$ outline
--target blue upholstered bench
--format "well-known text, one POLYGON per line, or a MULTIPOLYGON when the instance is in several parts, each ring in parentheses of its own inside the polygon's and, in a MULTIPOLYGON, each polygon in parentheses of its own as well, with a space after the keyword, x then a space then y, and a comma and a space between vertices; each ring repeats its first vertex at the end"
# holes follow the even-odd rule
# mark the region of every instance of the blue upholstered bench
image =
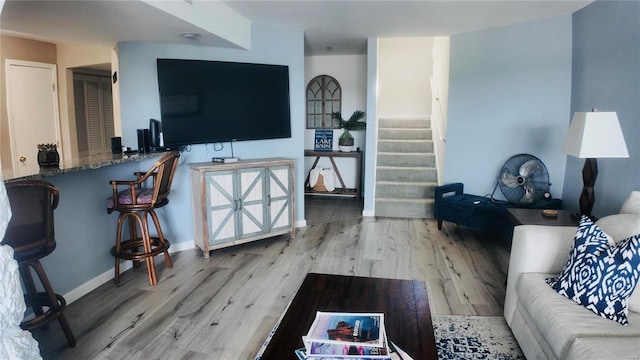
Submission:
POLYGON ((506 202, 495 201, 488 197, 466 194, 463 193, 464 187, 463 183, 452 183, 437 187, 435 190, 435 197, 434 218, 438 220, 438 229, 442 231, 442 222, 446 221, 477 230, 485 232, 500 234, 510 239, 513 232, 513 224, 509 219, 505 209, 517 207, 545 209, 561 209, 562 205, 562 199, 544 199, 536 203, 525 206, 520 206, 506 202))

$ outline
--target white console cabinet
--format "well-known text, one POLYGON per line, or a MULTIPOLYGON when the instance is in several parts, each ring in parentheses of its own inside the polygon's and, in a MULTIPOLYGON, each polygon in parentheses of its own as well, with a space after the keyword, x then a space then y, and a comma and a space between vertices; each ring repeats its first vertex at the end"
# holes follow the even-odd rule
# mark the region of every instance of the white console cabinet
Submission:
POLYGON ((190 163, 192 202, 195 243, 198 248, 202 250, 205 258, 209 258, 209 251, 216 249, 283 234, 290 233, 291 237, 295 237, 294 186, 294 159, 272 158, 268 159, 244 160, 233 163, 190 163))

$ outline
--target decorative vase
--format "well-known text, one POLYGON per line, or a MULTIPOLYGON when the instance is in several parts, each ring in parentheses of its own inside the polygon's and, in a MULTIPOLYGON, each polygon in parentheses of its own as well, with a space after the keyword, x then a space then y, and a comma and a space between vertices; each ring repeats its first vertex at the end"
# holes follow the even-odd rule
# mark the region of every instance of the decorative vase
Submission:
POLYGON ((55 168, 59 167, 59 154, 57 150, 57 144, 38 144, 38 151, 37 160, 40 167, 49 168, 55 168))
POLYGON ((354 139, 348 131, 347 129, 339 139, 339 147, 340 151, 345 152, 351 152, 353 149, 354 143, 354 139))

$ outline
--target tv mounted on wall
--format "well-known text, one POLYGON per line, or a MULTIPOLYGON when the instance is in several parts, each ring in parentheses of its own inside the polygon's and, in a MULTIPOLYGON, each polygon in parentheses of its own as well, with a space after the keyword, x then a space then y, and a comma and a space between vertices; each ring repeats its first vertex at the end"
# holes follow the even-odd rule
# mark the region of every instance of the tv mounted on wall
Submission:
POLYGON ((288 66, 215 61, 197 60, 157 59, 157 66, 164 146, 171 147, 198 144, 234 141, 287 138, 291 137, 289 81, 288 66))

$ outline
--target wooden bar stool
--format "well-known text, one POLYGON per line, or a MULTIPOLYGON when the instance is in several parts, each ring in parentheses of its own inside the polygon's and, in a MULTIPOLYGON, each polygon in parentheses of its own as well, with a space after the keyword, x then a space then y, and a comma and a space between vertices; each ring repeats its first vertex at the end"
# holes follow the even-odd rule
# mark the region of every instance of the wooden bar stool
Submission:
POLYGON ((170 245, 169 241, 164 237, 155 209, 165 206, 169 201, 168 197, 180 154, 179 152, 170 152, 157 161, 146 173, 138 172, 134 173, 136 180, 110 180, 114 195, 107 200, 107 213, 115 211, 120 213, 117 224, 116 243, 111 252, 115 258, 115 283, 119 284, 120 272, 120 259, 132 260, 135 266, 139 266, 141 261, 145 261, 150 285, 156 285, 158 281, 155 268, 154 257, 163 252, 167 267, 172 268, 172 262, 168 252, 170 245), (128 225, 129 233, 129 240, 122 240, 122 233, 124 229, 125 221, 128 225), (157 233, 155 237, 150 235, 149 226, 149 217, 153 222, 157 233), (145 187, 150 183, 152 187, 145 187))
POLYGON ((2 243, 11 246, 14 250, 14 257, 18 264, 20 274, 26 290, 25 299, 26 306, 33 309, 35 317, 24 321, 20 325, 22 329, 30 331, 47 325, 57 318, 71 347, 76 346, 76 340, 63 312, 66 307, 66 301, 62 296, 55 293, 42 265, 39 260, 53 252, 56 247, 53 212, 57 207, 59 199, 59 193, 56 187, 49 183, 41 180, 21 180, 8 182, 5 184, 12 212, 12 216, 2 243), (35 271, 44 291, 37 290, 31 270, 35 271))

